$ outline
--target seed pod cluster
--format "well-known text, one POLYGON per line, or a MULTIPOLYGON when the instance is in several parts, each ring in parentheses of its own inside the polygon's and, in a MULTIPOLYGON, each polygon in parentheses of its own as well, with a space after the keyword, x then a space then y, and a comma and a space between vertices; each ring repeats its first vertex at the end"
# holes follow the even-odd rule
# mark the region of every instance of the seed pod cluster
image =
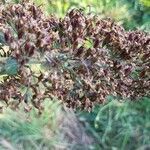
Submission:
POLYGON ((0 7, 0 31, 3 35, 5 43, 9 48, 9 57, 16 60, 19 66, 18 71, 16 76, 8 75, 4 79, 2 83, 0 83, 0 100, 6 102, 7 105, 11 105, 13 100, 16 102, 14 107, 18 107, 22 103, 32 104, 36 109, 42 110, 42 101, 48 98, 52 99, 56 98, 60 100, 69 107, 85 109, 91 109, 95 103, 103 103, 108 95, 112 95, 118 97, 135 100, 145 96, 149 97, 150 85, 150 34, 142 31, 125 31, 123 27, 119 25, 109 18, 101 19, 97 16, 87 15, 82 11, 77 9, 73 9, 67 13, 63 19, 52 16, 45 16, 40 7, 35 6, 34 4, 23 2, 19 4, 8 4, 0 7), (32 59, 36 60, 46 70, 36 74, 32 69, 29 64, 32 59))

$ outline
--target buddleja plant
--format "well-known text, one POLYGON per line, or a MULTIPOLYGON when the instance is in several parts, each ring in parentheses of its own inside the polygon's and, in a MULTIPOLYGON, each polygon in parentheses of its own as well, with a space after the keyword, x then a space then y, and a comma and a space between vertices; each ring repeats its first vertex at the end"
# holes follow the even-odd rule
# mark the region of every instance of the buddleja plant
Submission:
MULTIPOLYGON (((102 20, 97 16, 86 15, 82 10, 74 9, 68 12, 63 19, 52 16, 45 16, 40 7, 30 3, 23 2, 19 4, 8 4, 0 6, 0 31, 3 38, 1 49, 1 58, 5 56, 5 61, 1 63, 2 67, 1 71, 6 72, 0 85, 0 100, 4 102, 9 106, 13 105, 13 107, 17 108, 24 103, 28 106, 33 106, 41 111, 42 109, 42 102, 47 99, 52 99, 56 98, 60 100, 69 107, 75 108, 90 109, 96 103, 103 103, 108 95, 112 95, 116 97, 135 100, 145 96, 149 97, 150 85, 150 34, 140 31, 125 31, 124 28, 118 25, 110 19, 104 19, 102 20), (34 72, 30 64, 33 61, 40 64, 44 71, 34 72), (4 45, 10 48, 6 51, 3 47, 4 45)), ((25 110, 29 110, 27 106, 25 110)))

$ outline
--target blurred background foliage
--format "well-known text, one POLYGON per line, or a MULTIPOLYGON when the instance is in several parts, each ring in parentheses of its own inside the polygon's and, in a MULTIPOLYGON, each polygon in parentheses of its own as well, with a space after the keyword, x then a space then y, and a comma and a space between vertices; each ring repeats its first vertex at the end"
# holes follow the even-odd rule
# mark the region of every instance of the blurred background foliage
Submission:
MULTIPOLYGON (((150 0, 31 0, 34 2, 38 5, 42 5, 47 14, 55 14, 56 16, 63 17, 68 10, 75 7, 81 8, 85 10, 87 12, 102 16, 103 17, 110 17, 115 20, 124 25, 125 28, 129 30, 130 29, 136 29, 136 28, 149 31, 150 29, 150 0)), ((14 0, 17 4, 20 0, 14 0)), ((13 1, 12 0, 8 0, 11 1, 13 1)))
MULTIPOLYGON (((24 114, 22 109, 15 112, 7 109, 0 116, 0 149, 19 150, 25 149, 26 150, 46 150, 53 149, 60 150, 58 149, 87 150, 133 150, 146 150, 150 149, 150 98, 143 98, 143 100, 135 102, 114 100, 111 96, 104 105, 97 105, 90 113, 85 111, 76 110, 75 115, 74 113, 66 112, 58 102, 51 102, 46 103, 45 111, 41 116, 37 116, 37 112, 33 110, 30 114, 24 114), (67 115, 71 115, 68 118, 67 115)), ((33 0, 38 5, 42 5, 43 9, 47 15, 49 14, 53 14, 59 17, 63 17, 68 10, 75 7, 83 9, 87 13, 91 13, 105 17, 111 17, 119 23, 123 25, 127 30, 133 30, 138 29, 150 32, 150 0, 33 0)), ((18 4, 19 0, 13 0, 18 4)))
POLYGON ((110 97, 105 105, 100 105, 102 106, 96 105, 92 113, 80 112, 78 112, 78 116, 80 121, 85 125, 86 131, 94 137, 95 144, 94 146, 94 150, 146 150, 150 149, 150 118, 148 114, 150 114, 150 103, 148 98, 145 98, 141 101, 133 102, 125 101, 127 102, 119 101, 115 100, 110 97))

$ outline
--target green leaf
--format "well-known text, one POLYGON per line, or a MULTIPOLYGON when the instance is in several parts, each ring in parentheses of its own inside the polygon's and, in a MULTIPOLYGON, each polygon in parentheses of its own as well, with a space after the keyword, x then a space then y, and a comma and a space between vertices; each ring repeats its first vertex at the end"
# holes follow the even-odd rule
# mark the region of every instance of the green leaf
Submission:
POLYGON ((5 74, 10 75, 15 75, 19 72, 18 71, 19 66, 16 59, 14 58, 8 58, 6 61, 6 62, 4 66, 5 74))

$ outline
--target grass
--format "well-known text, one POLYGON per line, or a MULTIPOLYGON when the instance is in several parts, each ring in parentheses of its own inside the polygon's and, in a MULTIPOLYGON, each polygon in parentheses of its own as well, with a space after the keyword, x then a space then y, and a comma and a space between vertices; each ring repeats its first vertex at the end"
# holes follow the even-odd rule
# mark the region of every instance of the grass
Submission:
POLYGON ((56 103, 49 102, 45 108, 44 112, 40 115, 35 111, 37 110, 33 110, 29 113, 24 113, 23 109, 21 109, 17 111, 13 111, 9 109, 5 110, 3 114, 1 114, 0 121, 0 142, 1 144, 0 149, 25 149, 29 150, 36 149, 48 149, 48 147, 54 147, 53 143, 55 142, 57 137, 55 136, 54 132, 57 132, 57 122, 58 117, 57 117, 61 109, 58 102, 56 103), (52 134, 51 135, 51 136, 48 135, 52 134))
POLYGON ((74 148, 88 149, 87 148, 89 144, 90 146, 92 142, 92 138, 91 138, 85 133, 85 129, 83 128, 81 124, 76 117, 73 111, 66 108, 64 109, 61 104, 57 101, 55 101, 47 100, 44 105, 45 105, 43 113, 39 115, 37 110, 33 109, 32 109, 30 113, 25 113, 23 108, 20 109, 15 111, 12 110, 7 108, 7 109, 3 111, 4 112, 0 114, 0 150, 56 150, 74 150, 74 148))
POLYGON ((108 101, 105 105, 97 106, 95 108, 92 113, 89 114, 85 112, 80 112, 79 111, 78 116, 82 123, 83 122, 86 129, 88 133, 95 137, 95 144, 96 150, 101 149, 127 150, 126 149, 130 150, 143 148, 143 150, 147 147, 150 148, 150 99, 148 98, 144 98, 143 100, 135 102, 128 101, 124 102, 113 100, 108 101))
POLYGON ((57 101, 49 101, 45 102, 45 108, 44 112, 39 116, 38 113, 34 108, 30 113, 24 113, 24 109, 21 109, 14 111, 7 109, 0 115, 0 149, 3 150, 45 150, 87 150, 127 150, 125 149, 131 150, 136 149, 141 150, 145 150, 150 148, 150 106, 150 99, 146 98, 144 100, 135 102, 128 101, 124 102, 115 100, 108 100, 107 104, 101 105, 97 105, 91 113, 84 111, 76 111, 76 114, 71 110, 64 107, 57 101))

